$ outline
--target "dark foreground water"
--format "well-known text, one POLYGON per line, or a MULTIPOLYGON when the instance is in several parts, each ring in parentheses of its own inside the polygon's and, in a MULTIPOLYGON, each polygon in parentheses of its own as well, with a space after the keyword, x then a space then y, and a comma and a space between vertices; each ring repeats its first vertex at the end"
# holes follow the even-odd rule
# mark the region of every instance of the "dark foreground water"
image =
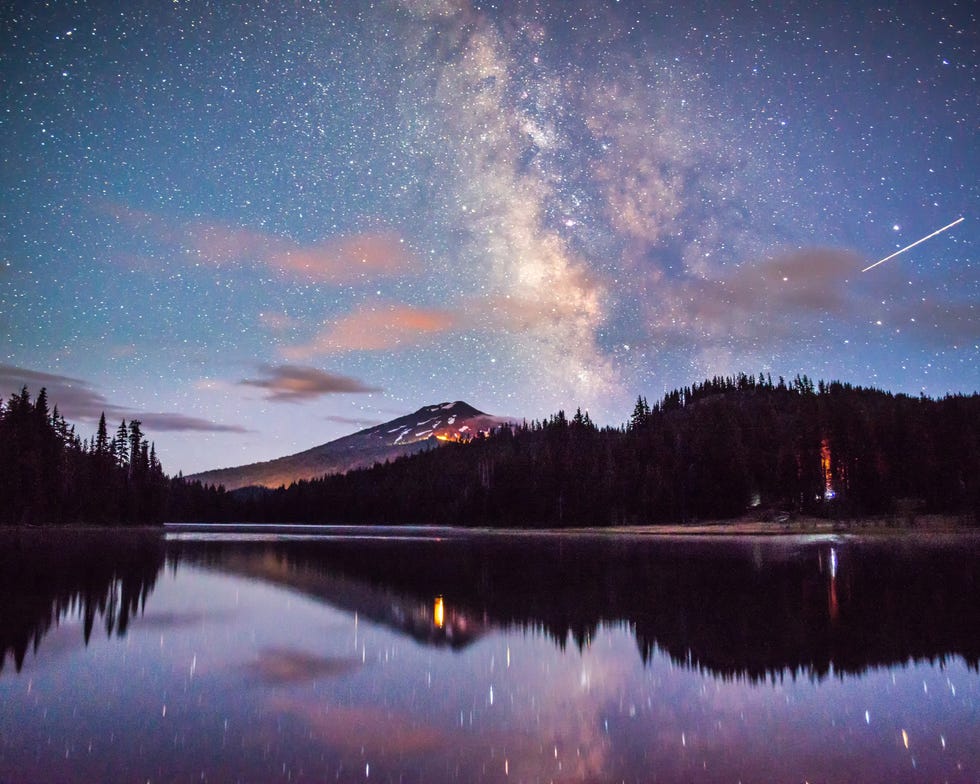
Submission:
POLYGON ((0 532, 0 782, 330 781, 405 782, 978 782, 980 773, 980 538, 664 538, 588 535, 536 536, 388 529, 341 535, 334 529, 278 529, 278 533, 203 534, 168 528, 168 533, 0 532))

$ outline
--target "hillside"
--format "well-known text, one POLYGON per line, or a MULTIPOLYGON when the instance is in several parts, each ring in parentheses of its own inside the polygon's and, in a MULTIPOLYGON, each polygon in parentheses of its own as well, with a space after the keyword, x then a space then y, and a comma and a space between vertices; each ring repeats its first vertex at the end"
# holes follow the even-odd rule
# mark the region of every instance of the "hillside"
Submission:
POLYGON ((475 526, 610 526, 734 519, 750 510, 757 520, 784 519, 800 514, 845 521, 875 515, 895 524, 910 525, 923 514, 961 515, 963 520, 980 520, 980 395, 952 395, 938 400, 890 393, 837 382, 815 384, 804 376, 791 382, 744 376, 717 378, 669 393, 652 406, 640 397, 628 423, 620 428, 598 428, 580 411, 569 419, 562 411, 545 421, 498 429, 493 436, 430 450, 383 465, 301 483, 282 492, 258 495, 241 503, 225 494, 192 485, 177 488, 174 520, 342 523, 445 524, 475 526))
POLYGON ((368 467, 405 455, 417 453, 442 441, 463 441, 512 421, 483 413, 461 400, 422 407, 413 413, 300 452, 269 461, 213 470, 192 475, 186 479, 224 486, 228 491, 253 486, 273 488, 330 474, 341 474, 356 468, 368 467))

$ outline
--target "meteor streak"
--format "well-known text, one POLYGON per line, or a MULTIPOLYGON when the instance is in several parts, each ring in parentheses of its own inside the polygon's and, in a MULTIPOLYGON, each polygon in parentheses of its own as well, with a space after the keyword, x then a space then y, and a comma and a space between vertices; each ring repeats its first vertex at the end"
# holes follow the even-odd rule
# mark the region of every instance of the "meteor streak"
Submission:
POLYGON ((964 217, 961 217, 949 224, 920 239, 863 269, 862 272, 866 272, 875 267, 935 236, 955 226, 964 220, 964 217))

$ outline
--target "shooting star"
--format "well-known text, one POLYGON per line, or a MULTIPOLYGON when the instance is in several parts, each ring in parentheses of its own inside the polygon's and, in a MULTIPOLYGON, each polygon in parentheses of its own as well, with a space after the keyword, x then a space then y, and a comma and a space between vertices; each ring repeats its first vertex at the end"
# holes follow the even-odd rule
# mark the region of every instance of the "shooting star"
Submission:
POLYGON ((914 247, 931 238, 955 226, 963 221, 965 217, 961 217, 949 224, 920 239, 863 269, 862 272, 866 272, 875 267, 914 247))

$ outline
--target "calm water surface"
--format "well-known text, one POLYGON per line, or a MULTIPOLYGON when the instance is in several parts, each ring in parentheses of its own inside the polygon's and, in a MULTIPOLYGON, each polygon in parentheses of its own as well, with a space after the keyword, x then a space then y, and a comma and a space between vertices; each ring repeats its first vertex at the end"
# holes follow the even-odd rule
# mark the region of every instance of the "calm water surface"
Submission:
POLYGON ((0 532, 0 782, 326 781, 409 782, 759 782, 980 781, 980 538, 660 538, 616 535, 499 535, 428 529, 292 529, 225 532, 0 532))

